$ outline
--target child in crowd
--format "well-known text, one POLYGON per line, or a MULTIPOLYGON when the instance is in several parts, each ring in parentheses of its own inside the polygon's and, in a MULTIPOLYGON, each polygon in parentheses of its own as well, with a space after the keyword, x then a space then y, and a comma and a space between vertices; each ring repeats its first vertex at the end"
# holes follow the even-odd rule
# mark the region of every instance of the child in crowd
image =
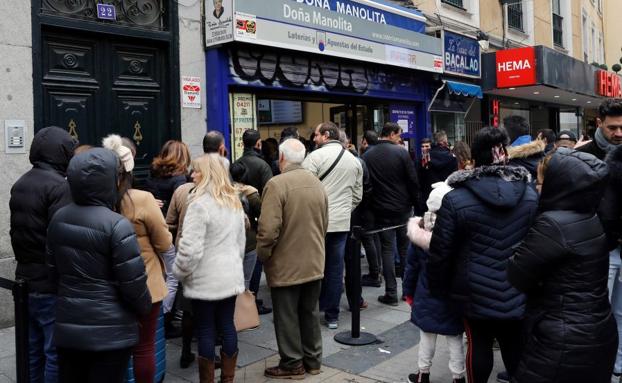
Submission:
POLYGON ((426 272, 426 262, 436 216, 436 212, 440 209, 443 196, 452 190, 444 181, 432 185, 433 189, 427 201, 428 210, 423 217, 415 217, 410 220, 408 226, 408 236, 414 244, 409 247, 407 262, 403 284, 403 292, 407 301, 412 308, 411 320, 420 330, 420 339, 418 361, 419 372, 408 375, 408 382, 413 383, 428 383, 430 379, 430 370, 435 352, 437 335, 445 335, 450 353, 449 368, 453 376, 453 383, 464 383, 465 364, 464 357, 463 335, 464 330, 459 309, 446 298, 434 297, 430 294, 426 272))

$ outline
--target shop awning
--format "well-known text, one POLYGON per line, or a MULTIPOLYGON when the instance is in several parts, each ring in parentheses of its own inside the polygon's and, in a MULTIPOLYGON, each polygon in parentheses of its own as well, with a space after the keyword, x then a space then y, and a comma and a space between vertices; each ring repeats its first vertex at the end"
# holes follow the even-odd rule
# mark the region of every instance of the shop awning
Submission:
POLYGON ((483 94, 481 87, 477 85, 466 83, 444 80, 448 88, 449 92, 458 95, 468 97, 476 97, 482 100, 483 94))

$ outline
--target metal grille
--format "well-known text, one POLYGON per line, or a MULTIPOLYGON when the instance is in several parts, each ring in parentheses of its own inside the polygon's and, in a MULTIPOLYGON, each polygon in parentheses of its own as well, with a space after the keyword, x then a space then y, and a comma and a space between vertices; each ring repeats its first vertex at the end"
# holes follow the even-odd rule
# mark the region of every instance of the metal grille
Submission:
POLYGON ((523 23, 523 12, 521 3, 516 3, 514 4, 510 4, 507 6, 508 10, 508 27, 519 30, 524 32, 523 23))
POLYGON ((556 14, 553 14, 553 40, 555 45, 561 47, 563 47, 563 31, 562 27, 563 17, 560 16, 556 14))
POLYGON ((440 0, 444 3, 452 5, 458 7, 463 8, 463 0, 440 0))

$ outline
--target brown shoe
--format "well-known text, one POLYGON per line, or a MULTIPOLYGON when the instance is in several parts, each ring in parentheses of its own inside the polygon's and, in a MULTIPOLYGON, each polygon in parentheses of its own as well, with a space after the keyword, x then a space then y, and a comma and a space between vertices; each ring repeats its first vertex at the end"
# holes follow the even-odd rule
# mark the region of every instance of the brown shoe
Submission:
POLYGON ((206 358, 198 356, 198 360, 200 383, 215 383, 215 371, 214 373, 215 366, 214 362, 206 358))
POLYGON ((237 352, 232 356, 227 355, 221 350, 220 354, 221 358, 221 383, 233 383, 234 381, 235 372, 237 360, 238 352, 237 352))
POLYGON ((305 367, 305 370, 308 374, 313 375, 319 375, 321 373, 321 369, 319 368, 316 369, 308 368, 305 367))
POLYGON ((305 378, 305 369, 301 364, 297 367, 292 369, 288 369, 278 366, 267 368, 264 373, 266 377, 274 379, 286 379, 301 380, 305 378))

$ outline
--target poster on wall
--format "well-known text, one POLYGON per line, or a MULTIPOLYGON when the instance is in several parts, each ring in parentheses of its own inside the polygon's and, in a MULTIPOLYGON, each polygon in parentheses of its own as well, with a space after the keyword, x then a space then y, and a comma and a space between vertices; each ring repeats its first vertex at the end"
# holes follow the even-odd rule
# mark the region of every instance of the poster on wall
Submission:
POLYGON ((245 131, 251 129, 257 130, 256 105, 255 97, 253 94, 241 93, 230 93, 231 127, 232 127, 231 136, 231 147, 232 151, 231 156, 232 161, 235 161, 241 157, 244 149, 242 137, 245 131))
POLYGON ((402 129, 402 136, 409 138, 415 138, 415 121, 416 117, 415 108, 410 106, 404 105, 390 105, 390 118, 391 122, 397 123, 402 129))
POLYGON ((189 108, 200 109, 202 105, 201 96, 201 82, 200 77, 186 76, 182 76, 181 86, 182 102, 182 108, 189 108))
POLYGON ((204 0, 205 18, 205 46, 209 47, 232 41, 233 41, 233 5, 232 0, 204 0))

